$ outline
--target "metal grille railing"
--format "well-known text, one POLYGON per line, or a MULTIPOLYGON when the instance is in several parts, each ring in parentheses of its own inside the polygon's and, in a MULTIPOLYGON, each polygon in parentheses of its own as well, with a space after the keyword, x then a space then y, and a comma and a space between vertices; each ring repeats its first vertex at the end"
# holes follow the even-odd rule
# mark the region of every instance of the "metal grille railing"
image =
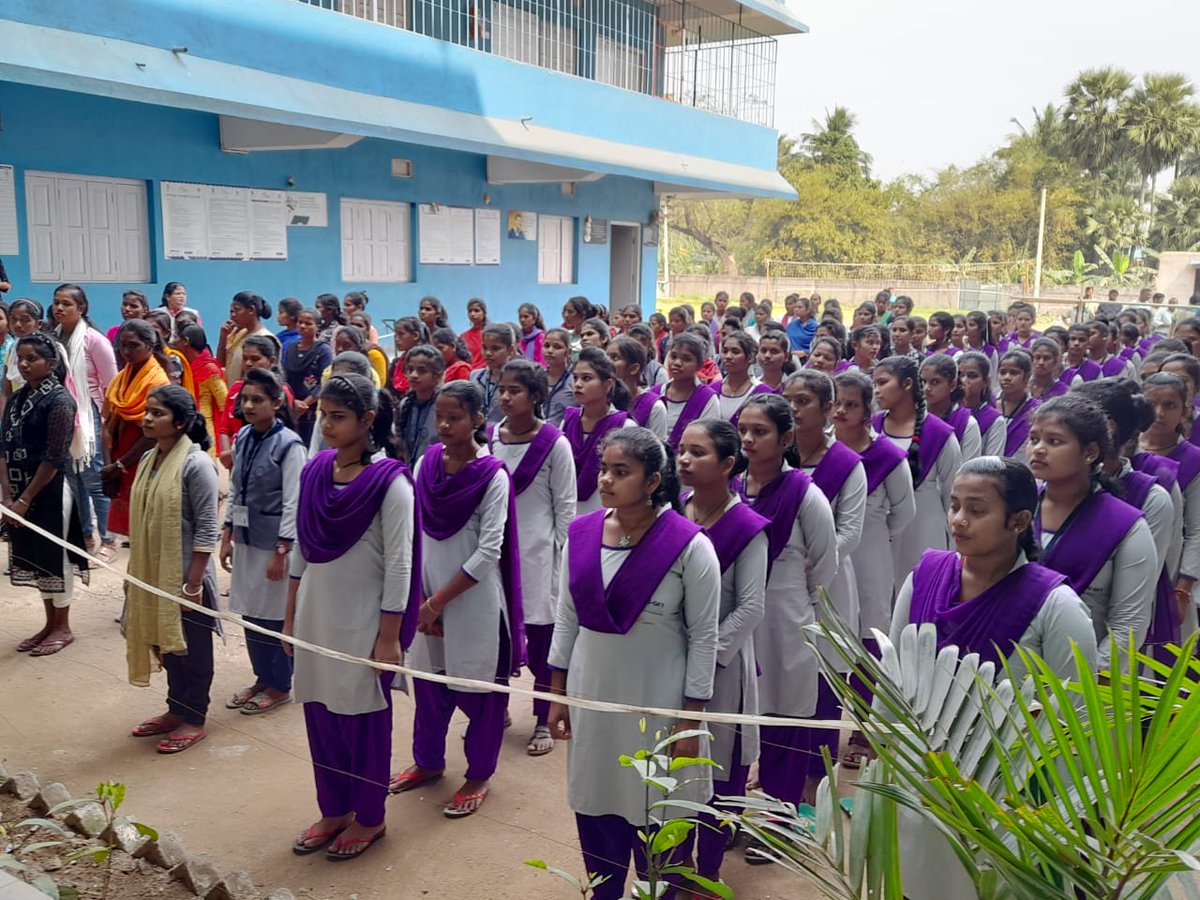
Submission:
POLYGON ((417 33, 536 66, 597 81, 756 124, 773 125, 776 53, 776 40, 679 0, 370 0, 298 0, 317 7, 417 33))

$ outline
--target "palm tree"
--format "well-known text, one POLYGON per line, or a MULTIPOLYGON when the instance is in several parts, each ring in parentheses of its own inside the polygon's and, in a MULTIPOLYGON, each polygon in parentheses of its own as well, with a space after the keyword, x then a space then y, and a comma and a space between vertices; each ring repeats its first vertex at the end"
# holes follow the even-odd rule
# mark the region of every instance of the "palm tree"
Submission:
POLYGON ((1160 250, 1169 250, 1194 252, 1200 250, 1200 176, 1178 178, 1172 184, 1168 196, 1157 200, 1157 226, 1153 231, 1155 246, 1160 250))
POLYGON ((1044 109, 1030 108, 1033 116, 1031 127, 1027 128, 1016 117, 1010 118, 1010 122, 1018 128, 1018 134, 1009 136, 1010 142, 1019 138, 1029 138, 1043 153, 1052 158, 1061 158, 1065 145, 1063 110, 1052 103, 1047 103, 1044 109))
POLYGON ((1142 232, 1142 226, 1145 216, 1141 205, 1131 198, 1115 195, 1109 195, 1084 208, 1084 231, 1094 245, 1107 253, 1134 246, 1142 232))
POLYGON ((859 171, 864 178, 868 178, 872 157, 861 149, 852 132, 857 123, 856 116, 844 107, 837 106, 831 111, 827 111, 824 122, 813 120, 814 132, 801 135, 801 144, 812 159, 819 165, 852 166, 859 171))
POLYGON ((1194 102, 1195 88, 1184 74, 1144 74, 1141 85, 1129 95, 1124 104, 1126 135, 1143 176, 1143 186, 1140 198, 1144 204, 1145 179, 1149 179, 1151 197, 1156 193, 1157 175, 1168 166, 1177 165, 1185 152, 1194 147, 1200 134, 1200 107, 1194 102))
POLYGON ((1081 166, 1094 174, 1108 167, 1125 153, 1125 116, 1124 101, 1133 83, 1133 77, 1125 70, 1114 68, 1101 68, 1083 71, 1067 88, 1065 94, 1064 124, 1069 148, 1081 166))

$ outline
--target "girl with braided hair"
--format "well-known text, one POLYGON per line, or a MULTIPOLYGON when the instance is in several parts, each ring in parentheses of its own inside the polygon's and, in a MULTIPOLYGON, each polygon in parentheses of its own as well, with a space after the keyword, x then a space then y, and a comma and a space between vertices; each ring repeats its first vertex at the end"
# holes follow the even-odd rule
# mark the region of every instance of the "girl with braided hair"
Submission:
POLYGON ((891 356, 880 362, 873 373, 876 405, 882 410, 873 417, 873 427, 905 451, 914 486, 917 515, 912 527, 903 532, 893 546, 896 582, 901 582, 912 570, 926 549, 946 550, 949 544, 946 516, 954 477, 961 463, 961 449, 952 427, 927 411, 917 363, 908 357, 891 356))
POLYGON ((981 454, 981 436, 978 423, 967 408, 962 405, 964 394, 960 381, 958 367, 954 358, 945 354, 933 354, 924 360, 920 371, 927 410, 951 425, 960 444, 963 460, 973 459, 981 454))

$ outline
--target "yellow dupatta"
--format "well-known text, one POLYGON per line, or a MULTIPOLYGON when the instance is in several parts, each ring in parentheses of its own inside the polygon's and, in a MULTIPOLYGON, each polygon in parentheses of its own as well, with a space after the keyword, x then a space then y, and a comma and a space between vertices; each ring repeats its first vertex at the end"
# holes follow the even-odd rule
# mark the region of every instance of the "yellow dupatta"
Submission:
POLYGON ((140 424, 144 416, 148 395, 153 388, 171 383, 158 360, 151 356, 136 373, 132 375, 132 366, 127 364, 110 382, 105 395, 109 409, 124 421, 140 424))
MULTIPOLYGON (((183 435, 154 472, 154 465, 159 453, 157 446, 142 457, 133 483, 130 507, 130 547, 129 574, 173 596, 179 596, 184 583, 182 530, 183 466, 193 441, 183 435)), ((130 684, 148 686, 151 673, 159 669, 159 654, 187 652, 187 645, 183 634, 180 606, 130 583, 127 587, 126 627, 127 663, 130 684)))

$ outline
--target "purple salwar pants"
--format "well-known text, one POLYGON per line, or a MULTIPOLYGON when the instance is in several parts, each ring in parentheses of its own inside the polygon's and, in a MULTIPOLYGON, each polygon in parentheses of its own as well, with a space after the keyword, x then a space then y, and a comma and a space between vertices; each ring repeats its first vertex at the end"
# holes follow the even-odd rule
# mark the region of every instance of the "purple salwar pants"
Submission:
POLYGON ((304 703, 304 712, 314 770, 318 803, 322 816, 335 818, 354 813, 358 824, 370 828, 383 824, 390 772, 392 735, 392 704, 390 686, 395 674, 388 672, 379 676, 387 707, 371 713, 349 715, 332 713, 321 702, 304 703))
MULTIPOLYGON (((553 624, 541 625, 525 624, 528 663, 527 664, 534 678, 534 686, 536 690, 550 692, 551 672, 548 659, 554 628, 553 624)), ((538 726, 548 725, 549 701, 541 700, 533 700, 533 710, 538 726)))
MULTIPOLYGON (((577 827, 586 870, 592 876, 605 876, 606 880, 596 887, 592 894, 593 900, 621 900, 625 895, 624 889, 631 852, 639 877, 645 877, 646 861, 643 842, 637 836, 638 827, 617 815, 588 816, 576 813, 577 827)), ((692 852, 692 837, 672 852, 670 861, 676 865, 686 861, 692 852)), ((676 896, 676 876, 672 876, 672 884, 662 896, 664 900, 670 900, 676 896)))
MULTIPOLYGON (((838 730, 815 728, 800 728, 808 737, 808 778, 822 778, 826 775, 821 752, 822 746, 829 747, 832 760, 837 764, 840 734, 838 730)), ((818 693, 816 710, 812 719, 840 719, 842 710, 837 695, 824 676, 820 675, 818 679, 818 693)))
POLYGON ((447 735, 455 709, 461 709, 469 719, 464 748, 468 763, 466 778, 472 780, 488 780, 495 772, 502 741, 508 695, 501 693, 478 693, 457 691, 444 684, 414 678, 415 713, 413 739, 413 754, 416 765, 425 769, 441 771, 446 768, 445 755, 447 735))
POLYGON ((803 793, 808 774, 808 758, 809 743, 808 728, 761 725, 760 731, 759 780, 762 790, 773 798, 797 805, 803 803, 803 793))
MULTIPOLYGON (((717 818, 705 812, 698 815, 700 823, 696 830, 696 871, 700 876, 719 881, 722 861, 729 837, 729 831, 717 827, 717 818)), ((742 754, 741 732, 739 727, 735 737, 727 781, 713 781, 713 798, 708 805, 713 805, 718 797, 745 797, 749 766, 740 762, 742 754)))
MULTIPOLYGON (((873 686, 869 685, 861 680, 857 675, 851 673, 850 680, 851 684, 866 703, 870 703, 873 699, 873 686)), ((861 642, 864 648, 877 659, 881 658, 881 654, 877 640, 873 638, 861 638, 861 642)))

